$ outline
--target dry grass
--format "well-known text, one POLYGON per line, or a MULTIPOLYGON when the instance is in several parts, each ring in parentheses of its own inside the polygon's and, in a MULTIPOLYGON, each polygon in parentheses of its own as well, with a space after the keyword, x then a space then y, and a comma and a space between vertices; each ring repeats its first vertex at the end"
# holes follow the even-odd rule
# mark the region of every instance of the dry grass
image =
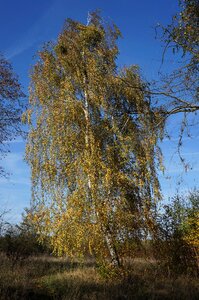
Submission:
MULTIPOLYGON (((42 299, 72 299, 76 300, 81 299, 97 299, 101 300, 118 299, 178 299, 180 300, 199 299, 199 290, 197 278, 193 278, 186 276, 171 277, 162 270, 155 261, 151 260, 137 259, 129 266, 129 273, 125 276, 118 273, 113 279, 102 278, 96 270, 94 263, 88 261, 82 265, 76 262, 71 263, 64 259, 60 259, 51 257, 41 257, 33 258, 14 264, 4 256, 0 256, 0 262, 1 266, 0 271, 0 299, 4 300, 15 299, 23 300, 24 299, 33 299, 37 300, 42 299)), ((103 275, 103 270, 100 271, 103 275)), ((106 275, 104 270, 104 276, 106 275)))

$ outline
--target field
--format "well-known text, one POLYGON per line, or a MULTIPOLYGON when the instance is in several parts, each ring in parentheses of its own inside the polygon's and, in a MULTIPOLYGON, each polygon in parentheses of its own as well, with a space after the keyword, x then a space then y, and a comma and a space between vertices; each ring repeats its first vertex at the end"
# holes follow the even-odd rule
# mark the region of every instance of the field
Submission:
POLYGON ((100 270, 101 276, 97 270, 95 264, 89 260, 83 264, 76 262, 70 262, 66 259, 50 257, 46 256, 34 257, 15 262, 2 255, 0 257, 0 300, 19 299, 19 300, 28 299, 69 299, 90 299, 94 300, 123 299, 178 299, 180 300, 199 299, 199 288, 197 278, 186 276, 172 276, 168 270, 163 270, 154 260, 135 259, 128 268, 132 271, 127 275, 121 275, 119 271, 114 277, 107 279, 105 270, 100 270))

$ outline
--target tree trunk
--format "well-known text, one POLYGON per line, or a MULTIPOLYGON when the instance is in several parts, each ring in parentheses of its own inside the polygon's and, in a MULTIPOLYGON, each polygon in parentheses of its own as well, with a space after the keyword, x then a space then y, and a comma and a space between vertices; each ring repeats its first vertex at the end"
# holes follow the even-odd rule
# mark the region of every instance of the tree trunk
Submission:
MULTIPOLYGON (((111 258, 111 261, 114 266, 119 266, 121 265, 117 251, 116 247, 115 246, 112 242, 112 239, 110 230, 108 227, 108 230, 105 229, 103 224, 101 224, 102 232, 104 233, 105 239, 106 244, 111 258)), ((91 155, 90 150, 91 149, 90 144, 89 138, 90 128, 89 112, 88 95, 87 91, 85 89, 84 94, 84 99, 85 105, 84 112, 86 124, 85 142, 86 150, 87 152, 88 150, 88 154, 91 155)), ((89 196, 91 203, 92 201, 92 185, 89 173, 88 175, 88 198, 89 196)), ((84 83, 86 83, 86 77, 84 80, 84 83)), ((99 215, 98 217, 98 218, 100 222, 99 215)))

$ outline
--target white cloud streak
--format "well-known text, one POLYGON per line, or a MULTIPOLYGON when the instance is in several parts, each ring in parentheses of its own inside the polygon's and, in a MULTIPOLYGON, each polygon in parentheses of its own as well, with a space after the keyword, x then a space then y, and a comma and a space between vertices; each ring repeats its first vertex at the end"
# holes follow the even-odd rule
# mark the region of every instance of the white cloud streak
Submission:
POLYGON ((45 26, 47 26, 48 22, 48 20, 52 17, 53 13, 53 11, 56 5, 56 1, 53 1, 46 12, 41 16, 39 20, 37 20, 33 26, 28 30, 25 33, 21 38, 16 45, 12 45, 10 48, 5 51, 7 59, 12 59, 18 55, 19 55, 33 46, 37 43, 42 41, 43 34, 45 33, 45 26))

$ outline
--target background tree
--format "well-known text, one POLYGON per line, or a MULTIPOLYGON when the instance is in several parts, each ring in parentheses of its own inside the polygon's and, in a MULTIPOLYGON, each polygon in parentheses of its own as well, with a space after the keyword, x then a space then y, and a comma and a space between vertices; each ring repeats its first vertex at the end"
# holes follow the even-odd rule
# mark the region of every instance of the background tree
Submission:
POLYGON ((197 273, 199 266, 198 262, 199 256, 198 229, 199 223, 198 223, 199 201, 198 203, 199 192, 195 190, 186 195, 176 195, 171 199, 171 203, 163 206, 157 215, 157 234, 156 239, 153 240, 155 257, 160 259, 161 263, 169 268, 170 271, 177 272, 193 272, 197 273))
POLYGON ((27 111, 26 116, 30 124, 30 131, 26 150, 27 158, 32 170, 32 196, 35 213, 33 218, 40 235, 44 237, 48 235, 55 252, 61 255, 82 256, 89 252, 95 255, 97 259, 105 261, 107 257, 111 257, 114 264, 119 265, 126 252, 130 255, 131 240, 140 240, 153 226, 151 211, 160 195, 156 169, 160 161, 160 154, 157 142, 161 134, 161 128, 153 125, 159 120, 159 114, 150 108, 150 99, 145 92, 145 83, 141 80, 137 66, 133 66, 119 70, 116 65, 116 60, 118 53, 116 41, 120 34, 116 26, 104 24, 98 14, 92 12, 87 25, 68 19, 56 43, 48 43, 39 54, 39 59, 32 72, 32 83, 30 93, 30 99, 31 109, 27 111), (126 81, 140 89, 133 89, 126 85, 126 81))
MULTIPOLYGON (((187 116, 191 114, 196 113, 199 109, 199 101, 198 97, 199 89, 198 83, 199 67, 199 0, 179 0, 179 11, 173 16, 171 24, 166 27, 160 25, 156 26, 161 29, 160 39, 164 44, 164 49, 162 59, 162 63, 164 63, 164 59, 167 52, 170 49, 176 57, 174 70, 167 74, 161 74, 159 81, 151 82, 145 87, 145 91, 151 99, 154 107, 159 108, 159 112, 162 117, 159 124, 164 123, 167 118, 172 115, 183 113, 183 117, 179 143, 180 144, 184 129, 187 128, 187 116)), ((126 80, 126 85, 134 89, 140 89, 140 87, 127 81, 126 80)))
MULTIPOLYGON (((0 161, 8 151, 8 147, 7 142, 12 140, 19 134, 20 130, 22 107, 20 103, 19 104, 19 99, 25 95, 21 92, 21 87, 16 76, 13 72, 11 65, 1 54, 0 57, 0 161)), ((0 176, 5 175, 4 169, 0 166, 0 176)))
POLYGON ((196 112, 199 110, 198 96, 199 88, 198 84, 199 68, 199 29, 198 31, 199 23, 199 0, 179 0, 179 12, 173 16, 171 24, 166 27, 162 27, 162 34, 161 39, 165 45, 163 56, 163 62, 165 54, 168 49, 171 49, 176 57, 176 67, 174 71, 163 77, 163 85, 155 90, 153 94, 162 95, 166 97, 162 103, 165 110, 165 116, 167 116, 182 112, 186 120, 186 114, 196 112))

